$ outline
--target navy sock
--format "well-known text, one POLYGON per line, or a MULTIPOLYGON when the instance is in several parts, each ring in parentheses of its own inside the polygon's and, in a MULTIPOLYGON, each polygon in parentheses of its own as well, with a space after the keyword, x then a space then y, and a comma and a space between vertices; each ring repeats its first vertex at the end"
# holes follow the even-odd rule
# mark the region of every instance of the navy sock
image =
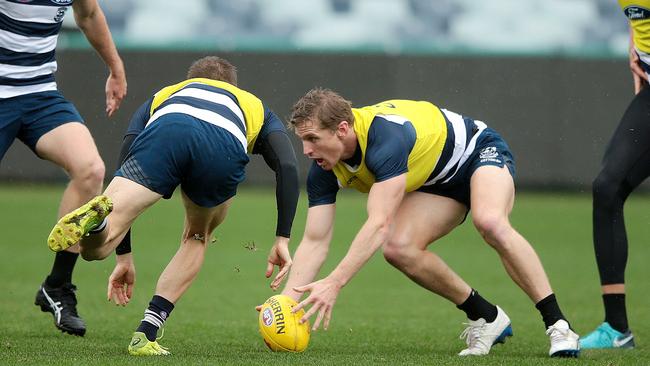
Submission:
POLYGON ((50 287, 61 287, 65 283, 70 283, 73 271, 79 254, 66 251, 61 251, 56 253, 54 263, 50 275, 48 275, 45 281, 46 285, 50 287))
POLYGON ((614 329, 624 334, 629 328, 626 311, 625 298, 625 293, 621 294, 602 294, 605 310, 605 321, 609 323, 614 329))
POLYGON ((481 318, 485 319, 488 324, 492 322, 496 319, 497 313, 497 307, 484 299, 476 290, 472 289, 472 290, 468 298, 461 304, 456 306, 457 308, 464 311, 470 320, 475 321, 481 318))
POLYGON ((554 324, 559 320, 566 320, 560 309, 555 296, 553 293, 538 302, 535 306, 539 311, 543 318, 544 323, 546 328, 554 324))
POLYGON ((165 321, 169 316, 171 312, 174 308, 174 304, 162 297, 157 295, 154 295, 147 309, 144 314, 144 317, 136 331, 144 333, 149 341, 155 341, 158 331, 163 325, 165 321))

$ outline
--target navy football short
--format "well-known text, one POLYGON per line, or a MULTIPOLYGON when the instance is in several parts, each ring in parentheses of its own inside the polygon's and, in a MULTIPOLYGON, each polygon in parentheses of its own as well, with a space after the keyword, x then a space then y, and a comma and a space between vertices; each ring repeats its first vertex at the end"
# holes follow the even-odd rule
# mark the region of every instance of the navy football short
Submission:
POLYGON ((38 92, 0 100, 0 159, 2 158, 13 142, 16 137, 35 152, 37 142, 43 135, 57 127, 69 122, 83 122, 82 118, 72 103, 68 101, 57 91, 38 92))
POLYGON ((245 167, 249 159, 241 143, 230 133, 224 129, 185 114, 171 113, 160 117, 142 131, 134 141, 124 162, 114 175, 126 178, 144 186, 166 198, 170 198, 178 185, 194 204, 204 207, 214 207, 235 196, 237 187, 245 178, 245 167))
POLYGON ((417 191, 434 194, 450 198, 466 205, 469 210, 471 205, 470 184, 471 177, 476 170, 482 166, 495 166, 500 167, 507 166, 510 173, 514 178, 515 172, 515 166, 514 159, 508 145, 498 133, 490 128, 486 128, 477 139, 475 148, 470 156, 451 179, 445 183, 437 183, 430 186, 423 186, 417 189, 417 191))

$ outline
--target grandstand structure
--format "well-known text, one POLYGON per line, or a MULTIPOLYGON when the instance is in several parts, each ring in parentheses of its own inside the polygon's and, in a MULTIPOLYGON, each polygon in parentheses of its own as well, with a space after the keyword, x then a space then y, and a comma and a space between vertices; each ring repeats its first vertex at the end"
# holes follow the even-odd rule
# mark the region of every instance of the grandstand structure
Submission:
MULTIPOLYGON (((354 51, 365 50, 394 53, 468 52, 530 54, 626 54, 627 23, 616 2, 609 0, 497 0, 483 1, 461 0, 246 0, 199 0, 165 1, 163 7, 160 0, 99 0, 113 33, 122 45, 165 47, 182 44, 186 47, 210 47, 216 45, 227 49, 288 50, 339 50, 354 51)), ((73 25, 72 17, 68 17, 69 24, 73 25)))

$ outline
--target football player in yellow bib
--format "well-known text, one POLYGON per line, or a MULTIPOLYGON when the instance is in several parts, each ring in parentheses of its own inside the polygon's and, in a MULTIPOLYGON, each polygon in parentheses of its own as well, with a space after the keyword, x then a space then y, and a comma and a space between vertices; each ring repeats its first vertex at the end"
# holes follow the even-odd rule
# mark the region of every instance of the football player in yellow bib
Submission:
POLYGON ((509 275, 527 294, 541 313, 551 344, 549 355, 573 357, 579 355, 578 338, 561 312, 541 263, 532 247, 510 224, 508 217, 514 202, 514 162, 508 147, 501 137, 484 123, 438 107, 426 101, 391 100, 363 108, 352 108, 349 102, 329 89, 313 89, 294 105, 290 123, 303 143, 303 153, 313 160, 307 181, 309 207, 304 236, 295 253, 293 265, 283 294, 298 300, 305 291, 310 293, 294 310, 298 310, 310 304, 303 321, 317 313, 313 328, 328 327, 333 306, 340 291, 379 248, 383 249, 385 259, 421 286, 449 300, 466 313, 469 323, 462 335, 467 345, 458 355, 464 356, 488 354, 493 344, 504 342, 512 333, 509 318, 503 310, 484 299, 427 247, 462 223, 471 207, 473 222, 485 241, 497 251, 509 275), (351 244, 346 256, 327 277, 312 283, 325 259, 333 232, 336 195, 340 187, 349 187, 368 194, 367 207, 368 217, 351 244))
POLYGON ((108 299, 125 306, 130 300, 135 280, 135 269, 128 237, 131 225, 142 212, 162 198, 169 198, 179 185, 185 212, 185 224, 179 249, 160 276, 154 295, 128 347, 129 354, 139 356, 169 355, 169 351, 157 342, 156 336, 174 308, 175 304, 195 279, 202 265, 212 232, 224 219, 239 184, 245 177, 245 166, 249 160, 248 154, 260 154, 276 173, 278 214, 275 241, 269 255, 266 276, 270 277, 276 264, 280 269, 271 285, 275 289, 287 272, 291 261, 288 244, 299 192, 296 157, 284 125, 277 116, 254 95, 237 87, 236 69, 226 60, 212 56, 197 60, 188 70, 188 80, 163 88, 139 108, 134 115, 124 140, 122 163, 104 193, 63 217, 54 227, 48 239, 51 250, 60 251, 79 242, 82 257, 87 260, 102 260, 116 248, 116 265, 109 279, 108 299))
POLYGON ((624 114, 609 143, 602 162, 601 170, 593 183, 593 243, 599 272, 605 315, 604 321, 593 331, 580 340, 581 348, 590 349, 635 348, 634 337, 629 327, 625 299, 625 271, 628 254, 628 245, 623 212, 625 201, 636 188, 650 176, 650 154, 647 149, 650 144, 650 90, 648 86, 648 75, 650 71, 650 0, 619 0, 619 3, 630 24, 629 64, 633 78, 635 95, 624 114))

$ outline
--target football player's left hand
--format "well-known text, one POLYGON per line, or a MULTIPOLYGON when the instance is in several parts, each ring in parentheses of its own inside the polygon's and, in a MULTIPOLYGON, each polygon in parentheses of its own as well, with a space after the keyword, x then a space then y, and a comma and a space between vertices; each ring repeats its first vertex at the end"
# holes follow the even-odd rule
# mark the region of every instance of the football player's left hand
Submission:
POLYGON ((293 288, 298 292, 310 292, 309 296, 292 309, 293 313, 297 312, 308 304, 312 304, 311 308, 308 310, 300 320, 301 324, 308 320, 314 313, 318 311, 318 315, 312 327, 312 330, 317 330, 324 319, 323 328, 327 331, 331 317, 332 310, 342 286, 340 283, 328 277, 323 279, 303 286, 293 288))
POLYGON ((108 280, 108 287, 107 296, 109 301, 113 301, 117 305, 126 306, 131 299, 135 282, 135 278, 136 274, 131 253, 116 256, 116 265, 108 280))
POLYGON ((267 260, 267 267, 265 275, 268 279, 273 274, 275 265, 279 267, 279 272, 271 283, 270 287, 275 291, 279 287, 282 281, 287 274, 292 264, 292 259, 288 248, 289 238, 277 236, 274 244, 269 253, 267 260))

